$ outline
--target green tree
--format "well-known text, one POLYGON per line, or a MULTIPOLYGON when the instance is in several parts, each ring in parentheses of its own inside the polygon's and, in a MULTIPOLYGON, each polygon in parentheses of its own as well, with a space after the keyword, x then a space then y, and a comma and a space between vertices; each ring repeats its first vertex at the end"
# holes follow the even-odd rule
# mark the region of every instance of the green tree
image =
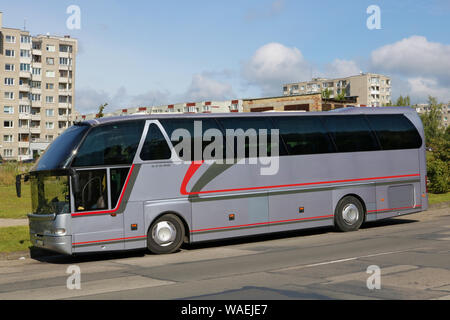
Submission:
POLYGON ((322 91, 322 98, 325 99, 329 99, 331 95, 332 91, 328 88, 326 88, 326 89, 322 91))
POLYGON ((109 103, 105 103, 99 106, 99 110, 97 114, 96 113, 96 118, 100 118, 104 117, 104 113, 103 112, 105 108, 108 104, 109 103))
POLYGON ((393 105, 398 106, 408 106, 412 105, 410 103, 410 98, 409 96, 403 97, 401 94, 398 99, 397 99, 395 104, 393 105))
POLYGON ((436 98, 429 96, 428 101, 429 106, 425 113, 421 114, 421 118, 424 128, 427 149, 429 148, 427 163, 427 174, 430 182, 429 187, 430 192, 435 193, 445 193, 450 191, 450 128, 444 129, 441 124, 443 103, 438 103, 436 98))
POLYGON ((346 92, 343 90, 342 90, 335 96, 335 100, 340 101, 341 101, 345 100, 346 96, 346 92))

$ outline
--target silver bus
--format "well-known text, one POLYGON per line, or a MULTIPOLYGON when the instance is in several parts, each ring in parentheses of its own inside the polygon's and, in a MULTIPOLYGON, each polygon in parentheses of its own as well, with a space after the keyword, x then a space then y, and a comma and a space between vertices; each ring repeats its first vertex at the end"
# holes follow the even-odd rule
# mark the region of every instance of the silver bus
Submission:
MULTIPOLYGON (((77 123, 70 127, 51 144, 27 176, 31 183, 32 213, 28 214, 31 245, 66 254, 145 248, 156 254, 171 253, 178 250, 182 244, 319 227, 332 226, 341 231, 356 231, 363 223, 427 210, 425 139, 423 125, 414 109, 405 107, 389 108, 347 108, 329 112, 149 115, 136 115, 96 119, 77 123), (261 175, 261 163, 239 165, 235 162, 214 162, 192 156, 186 161, 175 147, 179 141, 174 139, 174 130, 181 128, 191 133, 195 141, 194 122, 201 122, 203 133, 210 128, 223 132, 224 139, 229 129, 253 129, 277 130, 278 140, 272 139, 264 145, 270 156, 277 155, 279 169, 272 175, 261 175)), ((224 142, 223 158, 227 157, 232 146, 224 142)), ((247 147, 256 140, 244 139, 247 147)), ((16 181, 19 196, 21 176, 16 181)), ((208 142, 202 141, 201 148, 208 148, 208 142)))

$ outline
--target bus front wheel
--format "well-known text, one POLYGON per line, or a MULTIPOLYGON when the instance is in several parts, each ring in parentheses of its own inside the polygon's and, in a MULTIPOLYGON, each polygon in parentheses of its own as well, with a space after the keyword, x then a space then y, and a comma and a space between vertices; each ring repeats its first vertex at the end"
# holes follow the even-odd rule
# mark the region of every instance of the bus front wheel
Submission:
POLYGON ((344 232, 351 231, 355 231, 359 229, 362 224, 364 220, 364 208, 360 200, 353 196, 346 196, 340 200, 336 208, 335 213, 335 227, 340 231, 344 232))
POLYGON ((147 236, 147 246, 150 251, 155 254, 165 254, 172 253, 178 250, 183 242, 185 233, 184 227, 182 221, 176 215, 172 214, 165 214, 154 221, 149 230, 147 236))

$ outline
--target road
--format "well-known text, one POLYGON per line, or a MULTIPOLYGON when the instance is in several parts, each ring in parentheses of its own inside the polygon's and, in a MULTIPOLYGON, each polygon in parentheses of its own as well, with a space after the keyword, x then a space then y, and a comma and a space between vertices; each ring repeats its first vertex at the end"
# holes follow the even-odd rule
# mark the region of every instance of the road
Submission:
POLYGON ((159 256, 148 254, 144 251, 95 255, 85 255, 77 257, 50 256, 32 259, 0 260, 0 299, 225 299, 410 299, 450 299, 450 208, 443 208, 368 224, 357 232, 343 233, 335 232, 330 228, 320 229, 187 246, 175 254, 159 256), (69 276, 67 268, 74 265, 80 268, 81 289, 68 289, 66 284, 69 276), (378 266, 381 272, 380 289, 368 289, 367 280, 372 274, 367 273, 368 266, 378 266))

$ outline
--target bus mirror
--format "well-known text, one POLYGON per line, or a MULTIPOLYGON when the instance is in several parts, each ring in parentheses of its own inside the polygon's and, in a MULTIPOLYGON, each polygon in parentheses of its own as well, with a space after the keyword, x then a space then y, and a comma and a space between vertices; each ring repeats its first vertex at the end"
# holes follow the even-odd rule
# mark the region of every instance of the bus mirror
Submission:
POLYGON ((75 169, 71 168, 70 170, 70 174, 72 182, 72 187, 75 194, 79 193, 80 191, 79 179, 79 175, 76 171, 75 169))
POLYGON ((16 191, 17 197, 21 198, 21 175, 16 175, 16 191))

